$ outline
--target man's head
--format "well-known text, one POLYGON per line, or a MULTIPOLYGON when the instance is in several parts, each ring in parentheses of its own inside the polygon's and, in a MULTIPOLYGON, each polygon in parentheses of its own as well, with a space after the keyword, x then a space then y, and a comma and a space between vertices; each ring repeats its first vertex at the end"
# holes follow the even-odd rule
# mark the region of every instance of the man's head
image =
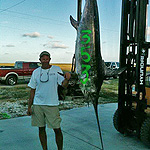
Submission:
POLYGON ((41 62, 43 68, 47 68, 49 65, 50 59, 51 61, 50 54, 50 53, 46 51, 42 51, 44 52, 41 52, 39 56, 40 58, 39 59, 41 62))
POLYGON ((39 56, 40 58, 38 59, 40 59, 45 55, 49 57, 50 59, 50 53, 46 51, 42 51, 44 52, 41 52, 39 56))

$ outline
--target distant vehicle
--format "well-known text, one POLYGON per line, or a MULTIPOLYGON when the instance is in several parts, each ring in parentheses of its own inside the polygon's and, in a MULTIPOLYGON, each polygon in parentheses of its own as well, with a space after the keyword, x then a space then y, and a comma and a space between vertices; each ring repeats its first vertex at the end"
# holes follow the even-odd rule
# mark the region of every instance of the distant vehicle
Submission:
POLYGON ((38 62, 28 62, 20 61, 16 61, 15 64, 16 65, 12 68, 0 68, 0 81, 3 82, 8 85, 13 85, 17 84, 18 79, 20 79, 29 80, 31 76, 33 71, 40 66, 40 63, 38 62))
POLYGON ((0 68, 14 68, 14 66, 0 66, 0 68))
POLYGON ((108 69, 113 69, 114 70, 119 69, 119 62, 105 62, 105 66, 106 65, 108 69))

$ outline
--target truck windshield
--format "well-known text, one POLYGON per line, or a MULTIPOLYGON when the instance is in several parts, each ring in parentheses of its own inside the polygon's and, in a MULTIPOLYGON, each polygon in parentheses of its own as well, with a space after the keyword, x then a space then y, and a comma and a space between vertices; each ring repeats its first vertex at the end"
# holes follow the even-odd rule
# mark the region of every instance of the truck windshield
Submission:
POLYGON ((22 62, 16 62, 15 64, 15 68, 20 69, 24 68, 23 67, 23 66, 22 62))

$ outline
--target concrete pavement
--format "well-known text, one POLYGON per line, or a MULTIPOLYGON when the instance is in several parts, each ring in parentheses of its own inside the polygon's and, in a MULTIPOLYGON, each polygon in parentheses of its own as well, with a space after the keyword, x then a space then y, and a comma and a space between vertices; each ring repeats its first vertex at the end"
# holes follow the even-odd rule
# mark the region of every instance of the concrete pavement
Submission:
MULTIPOLYGON (((99 136, 97 127, 96 120, 93 107, 83 107, 81 108, 77 108, 70 110, 61 111, 62 123, 62 129, 64 137, 64 150, 98 150, 101 146, 99 140, 99 136)), ((21 117, 19 118, 10 119, 4 120, 0 120, 0 150, 42 150, 38 137, 38 127, 31 127, 30 117, 21 117)), ((148 150, 148 148, 144 145, 142 143, 138 138, 134 137, 125 137, 121 134, 116 131, 113 126, 113 114, 117 108, 117 104, 103 104, 99 106, 99 113, 101 125, 104 147, 105 150, 148 150)), ((51 129, 47 129, 48 137, 48 144, 49 150, 57 150, 54 137, 54 133, 51 129)))

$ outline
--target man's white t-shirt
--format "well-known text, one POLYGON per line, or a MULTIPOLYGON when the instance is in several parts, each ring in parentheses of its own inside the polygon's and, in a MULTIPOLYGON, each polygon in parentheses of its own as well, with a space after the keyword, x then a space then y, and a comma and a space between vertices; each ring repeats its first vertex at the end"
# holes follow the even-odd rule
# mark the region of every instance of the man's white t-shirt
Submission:
POLYGON ((35 94, 33 102, 34 105, 42 105, 55 106, 59 105, 58 94, 58 84, 61 85, 63 80, 64 80, 64 77, 58 73, 63 73, 59 66, 51 66, 51 68, 47 69, 43 69, 40 67, 34 70, 31 77, 30 81, 28 85, 30 87, 33 89, 37 89, 35 90, 35 94))

